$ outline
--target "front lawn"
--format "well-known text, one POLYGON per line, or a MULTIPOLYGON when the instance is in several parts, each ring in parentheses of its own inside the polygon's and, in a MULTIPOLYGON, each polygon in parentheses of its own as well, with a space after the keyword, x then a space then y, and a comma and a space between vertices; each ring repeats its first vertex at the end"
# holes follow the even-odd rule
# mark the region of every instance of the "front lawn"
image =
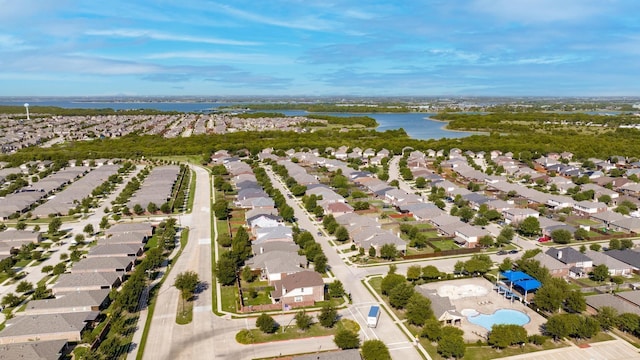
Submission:
POLYGON ((221 286, 221 294, 222 310, 229 312, 237 312, 236 303, 237 305, 238 294, 237 287, 232 285, 233 286, 221 286))
POLYGON ((334 335, 338 330, 347 329, 357 333, 360 329, 357 322, 347 319, 342 319, 332 328, 327 328, 323 327, 317 322, 312 325, 308 330, 304 331, 297 328, 294 322, 287 324, 281 324, 274 334, 267 334, 258 329, 244 329, 236 334, 236 342, 243 344, 253 344, 277 341, 299 339, 323 336, 327 336, 334 335))

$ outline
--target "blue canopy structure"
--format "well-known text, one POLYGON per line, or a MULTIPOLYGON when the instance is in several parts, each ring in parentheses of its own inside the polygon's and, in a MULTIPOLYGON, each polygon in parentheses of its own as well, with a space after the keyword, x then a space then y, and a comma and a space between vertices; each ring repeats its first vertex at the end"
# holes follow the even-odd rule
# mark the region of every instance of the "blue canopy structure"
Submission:
POLYGON ((515 271, 509 270, 507 271, 501 272, 500 275, 507 278, 510 282, 516 282, 521 280, 532 279, 534 279, 532 277, 525 273, 521 271, 515 271))
POLYGON ((521 271, 513 271, 509 270, 509 271, 500 272, 500 275, 506 278, 510 283, 510 288, 517 287, 521 288, 525 294, 525 300, 528 292, 536 290, 541 287, 540 281, 521 271))

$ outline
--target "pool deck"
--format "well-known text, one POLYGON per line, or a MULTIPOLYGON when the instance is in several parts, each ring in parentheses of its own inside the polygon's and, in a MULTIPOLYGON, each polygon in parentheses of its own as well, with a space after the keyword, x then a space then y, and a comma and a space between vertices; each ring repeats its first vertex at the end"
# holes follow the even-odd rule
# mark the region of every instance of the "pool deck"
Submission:
MULTIPOLYGON (((494 284, 483 278, 469 278, 442 282, 429 283, 420 286, 428 289, 435 290, 444 285, 454 286, 473 285, 485 288, 488 294, 481 296, 462 297, 457 299, 450 299, 459 313, 464 309, 474 309, 481 313, 489 315, 500 309, 511 309, 520 311, 526 314, 530 317, 530 322, 523 326, 529 335, 540 333, 540 328, 546 321, 543 317, 519 302, 507 299, 493 289, 494 284)), ((464 333, 465 340, 469 342, 474 342, 480 339, 484 339, 488 332, 488 330, 478 325, 472 324, 464 317, 460 326, 464 333)))

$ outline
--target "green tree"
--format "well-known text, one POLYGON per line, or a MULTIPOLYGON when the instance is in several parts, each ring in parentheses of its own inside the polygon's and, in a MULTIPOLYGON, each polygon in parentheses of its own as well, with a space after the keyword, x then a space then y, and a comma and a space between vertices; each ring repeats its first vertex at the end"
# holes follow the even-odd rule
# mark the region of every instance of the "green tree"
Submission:
POLYGON ((178 274, 174 282, 174 286, 180 291, 183 299, 185 300, 189 300, 195 292, 200 280, 197 273, 193 271, 186 271, 178 274))
POLYGON ((23 293, 23 294, 34 290, 32 289, 34 288, 32 283, 25 280, 23 280, 17 285, 16 290, 19 293, 23 293))
POLYGON ((586 310, 586 301, 582 292, 578 290, 574 290, 567 293, 565 304, 567 311, 575 313, 580 313, 586 310))
POLYGON ((422 276, 422 269, 420 265, 411 265, 407 270, 407 279, 410 281, 414 281, 419 280, 422 276))
POLYGON ((224 220, 228 218, 229 212, 228 202, 227 201, 223 199, 219 199, 214 203, 213 208, 214 214, 218 220, 224 220))
POLYGON ((37 300, 46 299, 50 297, 50 292, 46 287, 46 285, 42 283, 43 284, 38 284, 38 285, 35 289, 33 295, 32 295, 34 300, 37 300))
POLYGON ((370 246, 368 252, 369 257, 374 258, 376 257, 376 248, 372 246, 370 246))
POLYGON ((589 245, 589 249, 595 251, 600 251, 601 247, 601 245, 596 243, 589 245))
POLYGON ((220 256, 218 261, 216 264, 216 276, 218 281, 223 285, 233 285, 236 279, 237 271, 237 264, 231 256, 229 252, 225 252, 220 256))
POLYGON ((437 350, 438 353, 445 358, 463 358, 465 351, 465 345, 463 337, 460 335, 455 336, 451 335, 447 336, 443 335, 441 339, 438 341, 437 350))
POLYGON ((601 264, 594 267, 591 273, 591 278, 595 281, 601 282, 605 280, 609 277, 609 271, 608 267, 604 264, 601 264))
POLYGON ((338 226, 340 227, 337 227, 334 234, 336 238, 337 241, 341 242, 345 242, 349 240, 349 234, 347 229, 343 226, 338 226))
POLYGON ((612 250, 619 250, 621 246, 620 240, 613 238, 615 239, 610 239, 609 244, 609 249, 612 250))
POLYGON ((402 275, 393 273, 389 273, 382 279, 381 286, 381 290, 384 295, 390 295, 391 290, 398 285, 402 283, 406 282, 406 278, 402 275))
POLYGON ((475 214, 473 210, 470 207, 466 206, 461 207, 456 214, 456 216, 459 216, 462 221, 466 223, 467 222, 468 222, 473 218, 475 214))
POLYGON ((417 177, 415 180, 415 184, 416 188, 421 189, 422 189, 426 187, 426 180, 422 177, 417 177))
POLYGON ((552 231, 551 236, 554 242, 560 244, 567 244, 571 241, 572 235, 568 230, 564 229, 559 229, 552 231))
POLYGON ((66 270, 66 265, 64 262, 60 262, 53 267, 53 275, 59 275, 65 272, 66 270))
POLYGON ((342 282, 339 280, 334 280, 333 282, 329 283, 328 288, 329 295, 332 297, 337 298, 344 296, 345 292, 342 282))
POLYGON ((623 250, 633 248, 634 244, 632 240, 630 239, 621 239, 620 242, 620 250, 623 250))
POLYGON ((594 316, 598 321, 602 330, 607 331, 616 326, 618 313, 616 309, 612 307, 608 306, 604 306, 598 309, 598 313, 594 316))
POLYGON ((408 301, 406 305, 406 312, 405 314, 408 322, 415 325, 419 326, 423 326, 427 319, 432 318, 434 315, 431 307, 431 303, 430 299, 416 292, 411 297, 408 301))
POLYGON ((380 256, 384 259, 390 260, 395 259, 398 255, 398 251, 395 245, 396 244, 392 244, 388 243, 389 244, 384 244, 380 249, 380 256))
POLYGON ((16 224, 16 229, 19 230, 25 230, 27 226, 26 221, 22 220, 21 220, 16 224))
POLYGON ((422 277, 423 277, 428 280, 439 279, 442 275, 442 274, 438 269, 438 268, 432 265, 427 265, 422 268, 422 277))
POLYGON ((505 271, 512 270, 513 268, 513 261, 510 257, 506 257, 508 258, 503 259, 502 263, 499 266, 499 270, 504 272, 505 271))
POLYGON ((442 334, 442 326, 439 320, 432 318, 428 318, 425 322, 422 330, 420 336, 428 339, 433 342, 437 341, 441 338, 442 334))
POLYGON ((487 248, 493 246, 494 242, 493 238, 489 235, 484 235, 486 236, 482 236, 478 241, 478 242, 483 248, 487 248))
POLYGON ((530 216, 525 219, 519 224, 518 229, 523 235, 528 236, 534 236, 540 234, 541 230, 539 221, 537 218, 530 216))
POLYGON ((296 325, 299 329, 304 331, 308 330, 311 326, 313 322, 311 316, 307 314, 304 310, 297 312, 295 316, 296 324, 296 325))
POLYGON ((474 254, 471 258, 464 263, 464 270, 472 274, 483 274, 489 271, 493 264, 493 262, 489 256, 485 254, 474 254))
POLYGON ((380 340, 368 340, 363 343, 361 348, 363 360, 392 360, 389 350, 385 344, 380 340))
POLYGON ((217 241, 220 246, 227 248, 231 246, 232 242, 232 240, 228 233, 222 233, 224 234, 219 234, 218 237, 217 241))
POLYGON ((589 236, 589 232, 586 230, 582 228, 578 228, 574 233, 574 235, 573 235, 576 240, 584 240, 588 238, 589 236))
POLYGON ((568 292, 568 287, 564 279, 552 278, 542 284, 542 286, 536 292, 534 300, 536 306, 543 310, 551 312, 560 310, 568 292))
POLYGON ((265 333, 270 334, 274 333, 277 329, 278 325, 274 319, 269 315, 265 313, 262 313, 256 320, 256 327, 260 329, 261 331, 265 333))
POLYGON ((510 324, 497 324, 493 325, 488 338, 488 344, 494 347, 501 348, 505 348, 512 345, 519 344, 527 342, 527 332, 522 326, 510 324))
POLYGON ((241 276, 244 281, 250 283, 254 281, 255 279, 255 275, 249 266, 245 266, 242 270, 241 276))
POLYGON ((319 273, 322 274, 326 273, 328 265, 328 260, 324 253, 319 253, 313 258, 314 266, 314 270, 319 273))
POLYGON ((412 285, 405 281, 399 284, 392 289, 389 294, 389 304, 395 308, 401 309, 405 307, 412 296, 415 292, 412 285))
POLYGON ((53 236, 59 235, 58 234, 58 233, 62 225, 62 220, 58 217, 54 217, 51 221, 48 226, 48 233, 53 236))
POLYGON ((360 339, 357 333, 351 331, 346 329, 339 329, 334 336, 334 342, 339 348, 343 350, 348 349, 352 349, 360 347, 360 339))
POLYGON ((14 307, 20 304, 21 300, 21 298, 16 295, 12 293, 8 293, 3 297, 1 302, 3 306, 8 307, 14 307))
POLYGON ((334 307, 329 304, 325 304, 322 308, 320 313, 317 315, 319 323, 324 327, 329 328, 333 327, 337 321, 338 317, 338 312, 334 307))
POLYGON ((48 274, 48 273, 53 271, 54 267, 51 265, 46 265, 41 268, 41 272, 48 274))

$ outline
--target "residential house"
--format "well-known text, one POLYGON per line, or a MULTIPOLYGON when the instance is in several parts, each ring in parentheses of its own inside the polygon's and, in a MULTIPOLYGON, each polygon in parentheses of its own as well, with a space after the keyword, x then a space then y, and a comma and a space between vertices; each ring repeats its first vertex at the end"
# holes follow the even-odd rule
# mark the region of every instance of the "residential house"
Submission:
POLYGON ((586 250, 585 255, 590 258, 593 262, 593 266, 604 265, 608 268, 610 276, 617 276, 621 275, 624 276, 632 274, 632 266, 621 261, 615 258, 608 255, 607 252, 601 252, 590 250, 586 250))
POLYGON ((585 200, 581 201, 575 203, 573 207, 575 211, 579 214, 584 215, 589 215, 597 213, 601 213, 607 211, 609 207, 604 203, 585 200))
POLYGON ((261 278, 268 280, 270 284, 287 276, 304 270, 307 265, 307 260, 305 256, 299 255, 297 251, 284 251, 274 250, 254 256, 246 261, 246 265, 250 267, 252 270, 261 272, 261 278))
POLYGON ((84 331, 89 328, 90 323, 95 320, 98 312, 74 312, 72 313, 48 314, 25 316, 17 316, 6 321, 6 327, 0 333, 0 345, 15 343, 24 343, 35 341, 65 340, 71 342, 80 342, 84 331))
POLYGON ((546 254, 542 252, 535 255, 533 259, 539 262, 540 266, 546 268, 549 272, 549 274, 553 277, 563 278, 569 275, 569 266, 555 258, 546 254))
POLYGON ((460 244, 461 246, 469 248, 473 248, 477 246, 479 239, 490 234, 488 231, 480 227, 474 226, 468 224, 464 224, 464 225, 456 229, 454 233, 456 237, 455 239, 456 243, 460 244))
POLYGON ((593 261, 588 257, 572 247, 567 247, 563 248, 551 248, 546 251, 546 254, 569 266, 569 276, 574 277, 582 277, 587 275, 591 270, 593 266, 593 261))
POLYGON ((70 351, 67 340, 51 340, 49 341, 34 341, 6 344, 0 346, 0 352, 5 359, 39 360, 56 360, 63 359, 70 351))
POLYGON ((275 289, 270 296, 277 302, 281 303, 285 307, 305 306, 312 305, 316 302, 324 300, 325 286, 321 275, 314 271, 306 270, 289 275, 278 281, 274 281, 273 285, 275 289))
POLYGON ((115 289, 119 287, 122 282, 123 273, 113 272, 97 272, 75 273, 69 273, 61 274, 57 281, 51 288, 52 292, 56 296, 61 293, 67 292, 88 291, 106 289, 115 289))
POLYGON ((89 259, 82 259, 73 265, 70 270, 71 273, 103 272, 110 272, 127 273, 132 270, 136 259, 136 257, 130 256, 124 256, 120 257, 97 257, 89 259))
POLYGON ((529 217, 539 218, 539 212, 532 209, 526 208, 509 208, 511 209, 506 209, 501 212, 507 224, 517 224, 529 217))
POLYGON ((16 316, 48 314, 75 312, 81 312, 100 311, 106 308, 110 301, 109 297, 110 289, 100 289, 102 290, 82 291, 62 293, 58 297, 51 299, 32 300, 28 302, 26 308, 21 312, 16 312, 16 316))
POLYGON ((605 254, 631 266, 633 272, 640 275, 640 251, 637 250, 627 249, 624 250, 609 250, 605 252, 605 254))

